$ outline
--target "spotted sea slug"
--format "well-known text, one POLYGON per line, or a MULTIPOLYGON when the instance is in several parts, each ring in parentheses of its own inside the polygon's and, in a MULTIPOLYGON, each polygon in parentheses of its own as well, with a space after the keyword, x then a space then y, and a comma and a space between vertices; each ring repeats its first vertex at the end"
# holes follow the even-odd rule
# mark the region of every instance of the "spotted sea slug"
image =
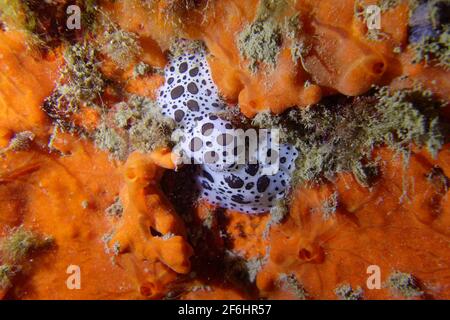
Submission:
POLYGON ((216 114, 228 107, 220 97, 217 89, 212 79, 205 52, 200 51, 193 53, 183 53, 171 59, 165 69, 165 82, 159 91, 158 102, 163 114, 175 120, 180 143, 173 149, 185 163, 198 165, 195 182, 200 192, 200 197, 215 205, 228 209, 251 214, 268 212, 275 204, 277 199, 283 197, 290 183, 290 178, 298 152, 292 145, 275 143, 275 132, 256 132, 257 149, 251 148, 245 141, 247 132, 238 129, 229 121, 222 119, 216 114))

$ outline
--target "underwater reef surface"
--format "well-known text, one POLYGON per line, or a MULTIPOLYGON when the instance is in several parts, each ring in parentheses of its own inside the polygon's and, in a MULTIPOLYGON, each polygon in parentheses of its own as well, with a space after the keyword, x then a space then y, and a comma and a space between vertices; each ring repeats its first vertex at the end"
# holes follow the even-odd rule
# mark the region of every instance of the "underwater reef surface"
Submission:
POLYGON ((2 299, 428 299, 450 299, 450 155, 449 132, 450 66, 448 1, 386 0, 247 0, 66 1, 0 1, 0 295, 2 299), (251 148, 252 143, 238 134, 256 132, 258 149, 251 148), (373 19, 379 19, 380 28, 372 28, 373 19))

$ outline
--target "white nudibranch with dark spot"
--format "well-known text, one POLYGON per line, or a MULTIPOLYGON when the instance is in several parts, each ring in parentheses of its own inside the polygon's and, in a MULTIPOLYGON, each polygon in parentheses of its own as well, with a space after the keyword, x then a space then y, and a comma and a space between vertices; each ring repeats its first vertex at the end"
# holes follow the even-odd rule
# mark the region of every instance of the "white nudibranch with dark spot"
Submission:
POLYGON ((218 90, 212 79, 205 52, 201 51, 194 53, 185 53, 171 58, 165 69, 165 84, 159 89, 158 102, 164 115, 174 119, 176 123, 179 140, 173 151, 183 159, 182 163, 198 164, 198 168, 195 180, 200 192, 200 197, 217 206, 245 213, 253 214, 267 212, 276 204, 276 200, 284 196, 289 185, 298 152, 292 145, 282 144, 273 146, 271 132, 266 133, 266 139, 261 139, 257 129, 258 137, 257 151, 245 144, 239 135, 244 131, 236 129, 231 122, 219 118, 216 113, 225 109, 226 105, 219 96, 218 90), (249 154, 246 158, 246 149, 249 154), (271 172, 274 167, 278 168, 271 172))

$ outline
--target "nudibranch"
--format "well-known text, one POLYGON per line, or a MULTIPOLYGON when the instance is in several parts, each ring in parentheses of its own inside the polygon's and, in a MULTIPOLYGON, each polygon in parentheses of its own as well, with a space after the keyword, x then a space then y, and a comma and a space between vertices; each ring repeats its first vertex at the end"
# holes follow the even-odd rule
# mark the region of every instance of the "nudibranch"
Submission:
POLYGON ((186 52, 171 58, 165 69, 165 84, 160 88, 157 101, 164 115, 175 120, 179 141, 174 149, 183 164, 193 164, 197 166, 195 181, 200 193, 200 197, 212 204, 223 208, 245 213, 254 214, 267 212, 275 205, 276 200, 284 196, 290 183, 290 178, 298 152, 293 146, 276 142, 276 133, 265 130, 256 131, 257 148, 252 148, 245 137, 247 133, 234 126, 232 122, 220 118, 217 114, 228 107, 220 97, 218 90, 213 81, 204 49, 196 52, 186 52))

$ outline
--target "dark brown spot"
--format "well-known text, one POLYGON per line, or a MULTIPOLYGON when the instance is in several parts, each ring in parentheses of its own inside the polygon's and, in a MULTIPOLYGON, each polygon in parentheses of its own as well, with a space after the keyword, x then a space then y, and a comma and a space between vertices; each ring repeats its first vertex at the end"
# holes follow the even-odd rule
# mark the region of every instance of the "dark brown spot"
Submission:
POLYGON ((185 115, 184 111, 180 110, 176 110, 174 114, 175 118, 176 123, 177 122, 181 122, 183 119, 185 115))
POLYGON ((205 163, 210 164, 214 164, 218 161, 218 157, 217 153, 213 151, 209 151, 204 154, 204 159, 205 163))
POLYGON ((266 191, 266 190, 270 183, 270 179, 266 176, 263 176, 259 178, 257 182, 257 188, 258 192, 262 193, 262 192, 266 191))
POLYGON ((250 182, 246 184, 245 189, 248 190, 252 189, 254 187, 254 183, 252 182, 250 182))
POLYGON ((196 152, 196 151, 200 150, 203 145, 203 143, 201 139, 197 137, 195 137, 191 140, 190 145, 190 149, 192 152, 196 152))
POLYGON ((195 100, 190 100, 188 101, 187 102, 187 106, 189 109, 190 110, 196 112, 194 111, 199 111, 199 106, 197 101, 195 100))
POLYGON ((187 86, 187 90, 192 94, 197 94, 198 92, 198 88, 196 84, 192 82, 190 82, 187 86))
POLYGON ((183 62, 179 67, 179 72, 182 73, 186 72, 188 67, 188 64, 185 62, 183 62))
POLYGON ((172 89, 171 93, 171 97, 172 99, 176 99, 180 97, 184 92, 184 87, 180 85, 181 86, 178 86, 173 89, 172 89))
POLYGON ((199 71, 198 67, 196 67, 194 68, 189 71, 189 75, 193 77, 197 76, 197 75, 199 71))
POLYGON ((257 164, 248 164, 245 169, 245 172, 250 175, 253 176, 255 176, 259 169, 259 165, 257 164))
POLYGON ((223 133, 224 134, 220 134, 217 138, 217 143, 222 146, 224 146, 228 145, 233 142, 233 137, 232 135, 223 133))
POLYGON ((232 174, 231 175, 224 178, 225 182, 233 189, 238 189, 243 187, 244 183, 244 181, 240 178, 232 174))
POLYGON ((211 135, 212 131, 214 127, 215 126, 211 123, 207 123, 202 126, 201 131, 204 136, 207 136, 211 135))
POLYGON ((245 201, 243 195, 239 194, 236 194, 231 196, 231 199, 237 203, 242 204, 247 204, 251 203, 249 201, 245 201))

